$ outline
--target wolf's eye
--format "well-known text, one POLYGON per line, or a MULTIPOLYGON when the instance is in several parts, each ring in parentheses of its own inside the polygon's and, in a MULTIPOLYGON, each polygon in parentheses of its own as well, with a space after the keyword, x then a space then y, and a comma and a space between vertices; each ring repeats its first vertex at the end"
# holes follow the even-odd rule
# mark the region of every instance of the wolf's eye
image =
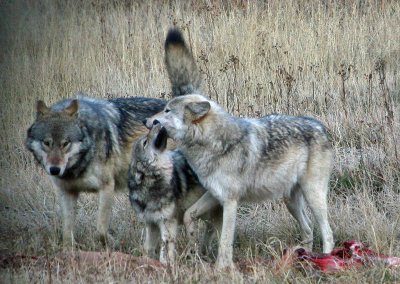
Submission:
POLYGON ((147 140, 146 138, 143 142, 143 146, 144 148, 147 144, 147 140))
POLYGON ((46 147, 50 147, 51 145, 51 140, 47 139, 42 141, 42 145, 46 147))
POLYGON ((170 109, 165 109, 165 113, 171 112, 170 111, 170 109))
POLYGON ((67 148, 70 144, 70 142, 68 141, 64 141, 63 143, 62 141, 62 146, 63 148, 67 148))

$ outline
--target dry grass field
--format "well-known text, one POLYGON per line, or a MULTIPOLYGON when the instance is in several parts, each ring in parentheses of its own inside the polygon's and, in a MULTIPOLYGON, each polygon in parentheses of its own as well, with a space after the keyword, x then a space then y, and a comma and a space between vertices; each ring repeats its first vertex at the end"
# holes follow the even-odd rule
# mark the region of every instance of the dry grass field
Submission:
MULTIPOLYGON (((62 282, 207 283, 211 282, 238 283, 317 283, 321 282, 364 283, 400 282, 400 270, 377 265, 333 274, 310 273, 293 267, 279 271, 266 264, 256 264, 248 271, 215 272, 211 262, 201 258, 187 259, 182 257, 177 271, 139 265, 123 266, 106 257, 97 263, 84 265, 61 260, 61 222, 57 197, 44 171, 36 164, 24 145, 26 131, 35 118, 35 102, 40 98, 50 104, 81 91, 98 98, 126 96, 170 97, 170 87, 163 61, 163 44, 168 29, 174 25, 182 29, 202 71, 204 93, 236 115, 258 117, 272 112, 315 116, 326 124, 330 130, 336 154, 335 168, 332 176, 329 200, 331 223, 337 245, 348 239, 356 239, 369 244, 371 248, 385 254, 400 256, 400 2, 387 0, 213 1, 137 1, 64 1, 60 0, 16 1, 0 0, 0 260, 11 255, 30 256, 18 266, 0 261, 0 282, 4 283, 45 282, 62 282)), ((283 249, 297 244, 300 231, 282 203, 267 203, 257 205, 245 204, 240 208, 234 261, 280 258, 283 249)), ((136 257, 142 255, 143 226, 135 218, 126 194, 117 195, 110 230, 121 246, 116 250, 136 257)), ((76 230, 82 250, 91 252, 100 249, 93 239, 97 209, 95 195, 83 195, 79 202, 76 230)), ((320 251, 320 236, 316 230, 315 250, 320 251)), ((183 235, 179 241, 179 250, 186 248, 183 235)))

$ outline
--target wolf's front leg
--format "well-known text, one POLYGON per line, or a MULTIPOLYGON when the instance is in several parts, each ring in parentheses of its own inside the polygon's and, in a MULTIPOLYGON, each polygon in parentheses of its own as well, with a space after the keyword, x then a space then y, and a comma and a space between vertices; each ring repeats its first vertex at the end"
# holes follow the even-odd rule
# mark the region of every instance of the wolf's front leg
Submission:
MULTIPOLYGON (((218 245, 218 241, 220 237, 222 227, 223 215, 223 210, 222 206, 218 204, 218 206, 211 210, 205 217, 207 218, 205 232, 201 240, 200 246, 202 254, 212 258, 216 258, 217 254, 217 249, 216 245, 218 245)), ((234 238, 236 238, 236 234, 234 238)))
POLYGON ((112 246, 115 244, 112 236, 108 232, 114 199, 114 183, 108 185, 99 191, 99 207, 97 225, 98 238, 101 241, 103 245, 108 245, 112 246))
POLYGON ((145 239, 144 246, 145 254, 149 257, 155 259, 157 259, 157 252, 159 245, 160 235, 160 231, 157 225, 153 223, 146 223, 145 234, 145 239))
POLYGON ((194 235, 195 227, 195 221, 201 216, 209 212, 214 209, 218 206, 220 206, 219 201, 212 196, 210 192, 205 192, 192 206, 185 211, 184 215, 183 220, 187 234, 190 239, 193 239, 194 235))
POLYGON ((60 189, 59 193, 61 204, 63 223, 63 232, 62 230, 63 246, 64 248, 73 247, 75 242, 74 237, 74 227, 76 211, 76 205, 78 197, 78 193, 74 192, 68 192, 60 189))
POLYGON ((237 200, 225 200, 223 206, 223 223, 218 252, 218 256, 216 264, 216 269, 221 270, 227 268, 234 268, 233 262, 232 257, 233 259, 233 244, 234 236, 236 221, 236 216, 238 203, 237 200))
POLYGON ((188 245, 191 254, 194 253, 195 241, 194 235, 195 229, 195 225, 198 218, 202 216, 211 212, 218 211, 220 207, 219 201, 212 196, 210 192, 206 192, 189 208, 188 208, 184 214, 183 219, 184 227, 185 225, 186 234, 189 240, 188 245))
POLYGON ((160 262, 166 264, 175 265, 176 259, 176 251, 175 244, 177 235, 178 223, 176 219, 166 220, 160 222, 159 227, 160 225, 160 230, 162 242, 160 253, 160 262))

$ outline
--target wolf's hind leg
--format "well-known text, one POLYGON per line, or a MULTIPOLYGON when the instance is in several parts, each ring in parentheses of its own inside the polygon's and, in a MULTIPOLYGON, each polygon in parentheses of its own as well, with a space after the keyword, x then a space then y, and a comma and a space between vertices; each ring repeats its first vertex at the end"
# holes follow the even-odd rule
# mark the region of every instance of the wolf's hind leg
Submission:
POLYGON ((285 200, 285 203, 288 209, 292 216, 296 219, 299 224, 301 231, 301 239, 302 245, 309 249, 312 249, 313 241, 313 232, 311 226, 311 222, 305 211, 305 204, 304 197, 300 189, 299 185, 296 185, 293 189, 289 198, 289 199, 285 200))
POLYGON ((305 198, 319 226, 321 232, 323 244, 323 253, 330 253, 334 246, 333 234, 328 219, 328 197, 329 185, 328 187, 331 165, 331 153, 314 153, 310 158, 309 166, 306 174, 303 178, 300 185, 305 198))
MULTIPOLYGON (((326 194, 314 194, 310 197, 309 191, 305 196, 309 206, 312 211, 316 221, 318 224, 321 231, 322 238, 323 244, 323 253, 329 253, 332 251, 334 244, 332 231, 328 221, 327 204, 327 198, 326 194)), ((314 191, 318 192, 318 186, 315 186, 314 191)))

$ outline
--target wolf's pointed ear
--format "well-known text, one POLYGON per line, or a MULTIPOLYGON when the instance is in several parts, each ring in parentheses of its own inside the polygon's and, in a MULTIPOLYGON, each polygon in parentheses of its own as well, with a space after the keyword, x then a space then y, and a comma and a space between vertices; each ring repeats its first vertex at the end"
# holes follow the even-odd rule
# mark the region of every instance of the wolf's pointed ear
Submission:
POLYGON ((78 115, 79 105, 79 101, 76 99, 75 99, 71 101, 69 106, 64 109, 64 112, 69 115, 72 116, 76 117, 78 115))
POLYGON ((37 111, 37 118, 39 118, 50 112, 50 110, 46 105, 44 101, 40 100, 38 100, 37 103, 36 107, 37 111))
POLYGON ((207 101, 204 101, 200 102, 192 102, 188 103, 185 107, 185 117, 191 120, 191 121, 195 121, 200 119, 204 117, 210 110, 211 106, 209 102, 207 101))

